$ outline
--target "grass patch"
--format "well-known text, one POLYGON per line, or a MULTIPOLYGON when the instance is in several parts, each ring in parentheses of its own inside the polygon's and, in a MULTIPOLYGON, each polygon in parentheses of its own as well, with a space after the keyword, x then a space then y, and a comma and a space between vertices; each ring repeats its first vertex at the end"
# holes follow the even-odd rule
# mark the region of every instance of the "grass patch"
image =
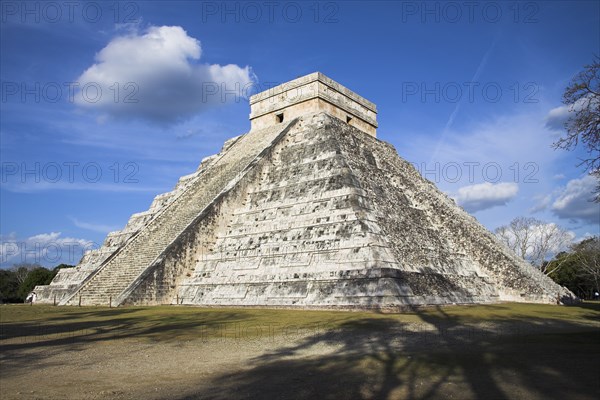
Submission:
POLYGON ((44 305, 0 305, 0 338, 7 339, 19 336, 40 336, 51 333, 75 336, 90 335, 107 335, 116 338, 134 337, 138 339, 159 340, 192 340, 199 337, 206 338, 242 334, 246 337, 261 336, 301 330, 306 332, 335 330, 382 331, 414 324, 443 329, 462 326, 466 324, 486 322, 499 323, 522 323, 528 326, 555 324, 588 324, 600 320, 600 304, 591 302, 576 306, 563 306, 511 303, 469 306, 453 306, 417 309, 413 312, 400 314, 385 314, 373 312, 322 311, 242 308, 210 308, 169 306, 108 308, 104 307, 56 307, 44 305))
MULTIPOLYGON (((124 370, 89 366, 92 360, 103 366, 117 356, 120 362, 144 366, 140 371, 144 379, 170 386, 154 398, 190 399, 195 398, 233 399, 242 393, 246 398, 400 399, 441 398, 508 399, 512 398, 545 399, 552 398, 595 399, 600 397, 598 358, 600 354, 598 335, 600 303, 592 302, 570 307, 513 303, 419 309, 403 314, 385 314, 373 312, 318 311, 240 308, 208 308, 173 306, 139 307, 64 307, 17 305, 0 306, 0 359, 10 371, 41 375, 43 366, 75 364, 66 375, 80 388, 85 381, 104 398, 105 383, 121 379, 111 389, 129 398, 147 397, 134 390, 142 390, 121 376, 124 370), (213 365, 205 365, 204 356, 214 353, 230 362, 222 374, 210 375, 213 365), (182 383, 180 375, 173 372, 173 366, 162 368, 162 361, 174 358, 195 378, 182 383), (105 380, 90 380, 101 370, 105 380), (173 397, 173 389, 188 393, 173 397), (112 350, 111 356, 102 357, 107 348, 112 350), (270 336, 277 336, 279 341, 270 341, 270 336)), ((56 398, 70 397, 74 388, 38 378, 43 383, 35 391, 52 386, 56 398)), ((3 379, 16 392, 19 380, 16 374, 3 379)))

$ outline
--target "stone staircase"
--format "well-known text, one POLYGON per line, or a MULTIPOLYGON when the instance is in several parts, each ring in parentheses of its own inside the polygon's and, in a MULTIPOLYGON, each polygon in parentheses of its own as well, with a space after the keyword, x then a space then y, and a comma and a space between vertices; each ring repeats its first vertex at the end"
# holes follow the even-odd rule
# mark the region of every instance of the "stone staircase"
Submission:
POLYGON ((248 166, 264 151, 285 134, 295 121, 250 132, 243 136, 208 167, 206 171, 158 215, 119 250, 106 260, 98 270, 87 278, 74 293, 60 303, 67 305, 120 305, 124 300, 123 295, 137 278, 158 259, 161 255, 177 238, 214 200, 222 192, 235 184, 237 176, 243 173, 248 166))

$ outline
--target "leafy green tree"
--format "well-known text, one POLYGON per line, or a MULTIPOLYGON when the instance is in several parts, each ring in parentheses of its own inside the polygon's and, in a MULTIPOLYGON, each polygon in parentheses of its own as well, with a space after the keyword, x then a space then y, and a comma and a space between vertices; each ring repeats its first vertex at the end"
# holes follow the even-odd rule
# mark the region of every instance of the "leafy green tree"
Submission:
POLYGON ((0 269, 0 303, 11 303, 22 302, 33 289, 37 285, 48 285, 60 270, 66 268, 73 268, 73 265, 61 264, 55 267, 51 270, 45 268, 38 264, 19 263, 14 265, 8 269, 0 269))
POLYGON ((556 256, 553 260, 547 263, 546 270, 549 271, 548 276, 553 279, 557 283, 566 287, 570 290, 577 296, 581 298, 588 298, 591 290, 589 283, 578 274, 576 257, 571 252, 562 252, 556 256))
POLYGON ((568 288, 578 296, 584 298, 591 298, 594 292, 599 290, 600 280, 600 237, 592 237, 571 246, 570 250, 557 254, 553 260, 546 264, 546 268, 548 275, 556 282, 568 288))
POLYGON ((19 263, 11 266, 10 269, 14 274, 20 286, 24 282, 28 274, 33 270, 37 268, 43 267, 39 264, 25 263, 19 263))
POLYGON ((20 300, 17 294, 18 289, 19 285, 16 274, 10 270, 0 269, 0 303, 6 303, 17 302, 20 300))
POLYGON ((594 238, 586 239, 575 246, 576 251, 575 255, 578 266, 578 275, 587 281, 592 285, 594 291, 600 291, 600 237, 592 237, 594 238))
POLYGON ((46 285, 50 283, 55 275, 52 271, 42 267, 38 267, 30 271, 26 278, 20 285, 17 293, 19 298, 24 301, 26 297, 33 289, 37 285, 46 285))

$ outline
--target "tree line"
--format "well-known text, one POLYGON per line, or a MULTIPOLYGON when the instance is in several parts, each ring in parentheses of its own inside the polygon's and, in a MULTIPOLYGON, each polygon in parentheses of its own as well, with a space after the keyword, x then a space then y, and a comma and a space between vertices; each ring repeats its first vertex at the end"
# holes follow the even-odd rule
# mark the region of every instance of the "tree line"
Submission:
POLYGON ((20 303, 24 302, 27 296, 33 289, 37 285, 46 285, 50 283, 61 268, 70 268, 74 267, 73 265, 61 264, 52 269, 48 269, 38 264, 20 263, 13 266, 7 269, 0 269, 0 303, 20 303))
POLYGON ((529 262, 533 267, 538 269, 559 284, 566 287, 579 297, 585 299, 594 299, 596 292, 600 291, 600 236, 593 236, 578 242, 573 242, 574 234, 553 223, 549 223, 533 218, 519 217, 514 219, 507 225, 501 226, 495 230, 496 237, 517 255, 529 262))
POLYGON ((596 236, 572 245, 567 251, 560 252, 550 261, 544 264, 543 268, 552 279, 559 284, 568 288, 577 296, 584 299, 599 299, 597 294, 600 290, 600 237, 596 236))

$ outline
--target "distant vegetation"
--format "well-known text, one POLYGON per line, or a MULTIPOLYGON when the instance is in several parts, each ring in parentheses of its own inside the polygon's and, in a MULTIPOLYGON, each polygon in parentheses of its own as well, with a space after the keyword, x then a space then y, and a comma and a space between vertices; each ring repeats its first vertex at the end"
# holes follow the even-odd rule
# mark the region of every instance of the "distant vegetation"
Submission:
POLYGON ((586 299, 594 299, 598 297, 593 294, 600 290, 600 237, 596 236, 584 240, 571 246, 569 250, 557 254, 554 259, 547 263, 544 267, 548 274, 553 280, 569 289, 579 297, 586 299))
POLYGON ((33 289, 37 285, 44 285, 49 284, 61 268, 71 268, 75 266, 65 264, 61 264, 52 269, 48 269, 38 264, 21 263, 14 265, 8 269, 0 269, 0 303, 19 303, 23 302, 27 296, 33 289))
POLYGON ((583 299, 599 299, 596 293, 600 292, 600 236, 593 236, 577 242, 573 242, 574 235, 558 225, 533 218, 517 217, 508 224, 497 228, 494 232, 497 238, 513 251, 517 255, 531 263, 533 267, 540 270, 559 284, 566 287, 579 297, 583 299))

